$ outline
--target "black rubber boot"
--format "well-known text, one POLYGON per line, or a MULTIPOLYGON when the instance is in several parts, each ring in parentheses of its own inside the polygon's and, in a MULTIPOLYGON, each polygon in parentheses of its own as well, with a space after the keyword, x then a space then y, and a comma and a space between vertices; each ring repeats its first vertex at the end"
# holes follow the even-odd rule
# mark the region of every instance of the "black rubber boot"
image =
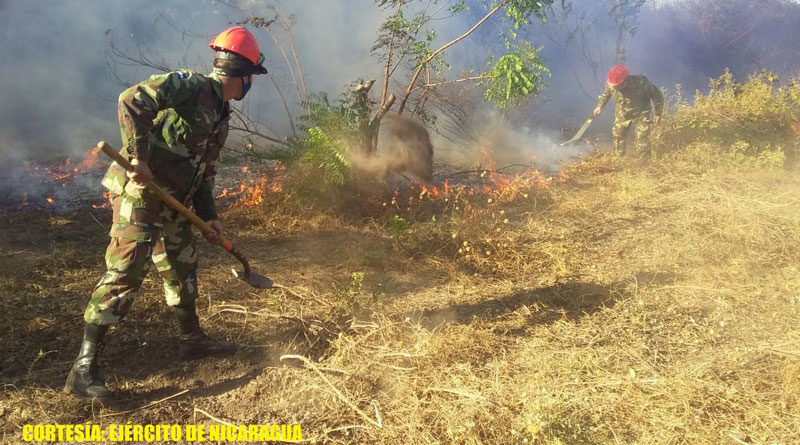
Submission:
POLYGON ((107 325, 86 324, 81 347, 77 358, 67 378, 64 388, 64 392, 71 393, 83 400, 89 400, 96 399, 102 402, 108 401, 110 395, 99 373, 98 350, 108 329, 107 325))
POLYGON ((186 359, 192 359, 210 356, 231 355, 237 350, 236 345, 230 342, 220 340, 216 340, 206 335, 200 327, 194 304, 172 307, 178 320, 180 328, 179 351, 181 358, 186 359))

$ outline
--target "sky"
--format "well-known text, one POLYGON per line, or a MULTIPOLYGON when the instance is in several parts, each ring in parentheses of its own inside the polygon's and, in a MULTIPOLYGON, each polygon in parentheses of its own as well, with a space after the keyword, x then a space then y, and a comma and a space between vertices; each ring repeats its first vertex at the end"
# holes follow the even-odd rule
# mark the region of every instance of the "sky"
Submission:
MULTIPOLYGON (((0 38, 2 42, 0 71, 0 156, 14 158, 54 158, 80 155, 104 138, 117 145, 120 140, 115 101, 125 85, 140 81, 158 72, 148 67, 128 66, 110 58, 109 37, 122 50, 133 55, 140 49, 150 58, 174 68, 187 68, 209 73, 213 55, 207 44, 217 33, 244 17, 242 12, 221 2, 209 0, 172 0, 165 2, 133 0, 0 0, 0 38), (111 65, 119 80, 110 74, 111 65)), ((687 90, 702 89, 710 77, 719 75, 727 61, 739 63, 737 77, 760 65, 778 65, 785 71, 799 67, 798 32, 788 33, 790 28, 797 29, 797 15, 777 14, 755 25, 754 34, 739 45, 748 59, 716 50, 712 45, 728 46, 726 42, 695 34, 691 17, 678 10, 667 13, 661 8, 649 8, 637 17, 638 32, 627 40, 627 62, 634 73, 645 74, 658 85, 668 89, 679 83, 688 86, 687 90)), ((599 94, 605 73, 612 63, 617 31, 608 15, 605 2, 594 0, 572 0, 572 14, 566 14, 557 8, 547 25, 534 24, 521 36, 542 47, 545 63, 551 68, 550 87, 517 116, 527 126, 582 122, 599 94), (577 29, 582 29, 586 44, 566 40, 577 29), (586 52, 598 65, 593 73, 586 61, 586 52)), ((345 85, 357 78, 379 78, 381 65, 370 53, 378 27, 386 15, 369 0, 284 0, 284 4, 295 17, 294 38, 309 92, 324 91, 335 97, 345 85)), ((281 138, 290 134, 290 126, 275 87, 262 75, 240 106, 268 133, 281 138)), ((453 75, 471 65, 481 68, 489 52, 502 49, 498 26, 490 24, 452 49, 453 75)), ((265 30, 253 30, 267 58, 267 65, 294 111, 298 101, 292 95, 291 78, 280 52, 265 30)), ((469 19, 481 15, 481 1, 469 0, 473 11, 461 19, 437 21, 438 42, 455 37, 467 27, 469 19)), ((271 18, 275 13, 267 7, 275 1, 241 0, 238 5, 252 14, 271 18)), ((708 5, 728 2, 774 4, 780 0, 723 0, 708 5)), ((752 13, 731 16, 747 27, 752 13)), ((721 26, 711 15, 708 23, 721 26)))

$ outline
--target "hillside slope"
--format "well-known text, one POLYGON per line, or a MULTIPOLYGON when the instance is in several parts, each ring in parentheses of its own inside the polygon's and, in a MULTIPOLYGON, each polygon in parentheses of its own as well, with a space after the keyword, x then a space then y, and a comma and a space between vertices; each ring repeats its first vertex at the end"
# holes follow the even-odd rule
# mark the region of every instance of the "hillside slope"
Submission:
POLYGON ((236 340, 243 348, 232 358, 184 363, 175 359, 175 328, 160 294, 160 284, 149 278, 128 320, 111 332, 103 359, 108 385, 121 392, 120 401, 109 408, 78 402, 59 390, 78 346, 82 309, 95 280, 100 276, 108 215, 98 214, 99 224, 86 212, 59 214, 20 212, 0 215, 7 236, 0 243, 0 290, 6 310, 0 311, 1 363, 0 438, 14 444, 24 423, 214 423, 204 412, 235 423, 301 423, 305 440, 330 443, 549 444, 800 444, 800 179, 795 172, 733 160, 700 145, 652 163, 622 160, 601 153, 569 167, 548 187, 523 184, 532 191, 463 198, 474 207, 456 220, 442 198, 399 228, 376 219, 352 219, 326 214, 294 213, 272 204, 257 208, 233 208, 223 213, 231 238, 253 258, 254 267, 293 289, 254 292, 230 276, 231 259, 214 247, 201 243, 201 316, 210 333, 236 340), (180 396, 145 406, 186 389, 180 396), (311 357, 304 362, 284 353, 311 357))

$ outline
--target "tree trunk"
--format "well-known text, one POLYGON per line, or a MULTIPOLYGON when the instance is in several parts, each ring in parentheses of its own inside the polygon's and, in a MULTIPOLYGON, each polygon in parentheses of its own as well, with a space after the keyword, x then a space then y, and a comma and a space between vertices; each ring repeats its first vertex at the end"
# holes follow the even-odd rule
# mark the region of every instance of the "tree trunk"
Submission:
POLYGON ((370 126, 368 100, 367 96, 369 92, 374 84, 375 80, 369 80, 367 82, 357 85, 355 89, 356 100, 355 103, 355 110, 357 114, 358 124, 358 130, 361 137, 360 145, 364 153, 370 153, 371 149, 370 134, 370 126))
POLYGON ((393 93, 390 93, 382 107, 378 111, 370 123, 365 139, 369 143, 369 147, 367 153, 371 155, 377 155, 377 148, 379 132, 381 120, 394 104, 396 97, 393 93))

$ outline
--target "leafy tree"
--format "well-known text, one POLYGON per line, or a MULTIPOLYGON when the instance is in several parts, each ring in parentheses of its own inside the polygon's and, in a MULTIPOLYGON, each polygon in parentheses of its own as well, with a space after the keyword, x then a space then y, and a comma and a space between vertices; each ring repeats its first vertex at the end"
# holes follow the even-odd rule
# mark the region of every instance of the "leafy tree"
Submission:
MULTIPOLYGON (((531 95, 536 94, 545 84, 542 76, 549 73, 538 56, 538 51, 526 43, 514 44, 518 32, 531 23, 531 17, 544 21, 547 8, 556 0, 493 0, 482 5, 486 7, 485 12, 476 15, 470 26, 453 39, 435 48, 437 33, 432 24, 433 20, 450 19, 472 11, 465 0, 375 0, 376 6, 392 12, 380 27, 372 53, 383 60, 383 75, 381 92, 377 110, 365 130, 363 147, 365 151, 375 153, 377 146, 378 131, 381 119, 394 105, 398 96, 389 92, 390 86, 400 72, 410 75, 405 88, 399 92, 400 98, 396 113, 403 114, 413 98, 417 94, 416 106, 411 114, 424 114, 424 105, 430 90, 439 86, 459 82, 475 82, 485 88, 485 97, 502 108, 518 105, 531 95), (446 51, 472 34, 491 19, 502 22, 503 36, 509 53, 499 57, 495 63, 488 63, 486 71, 477 73, 471 71, 460 77, 453 79, 446 78, 446 73, 452 68, 446 57, 446 51)), ((366 97, 372 84, 362 89, 359 94, 366 97)))
POLYGON ((548 68, 542 64, 538 57, 541 48, 532 48, 529 43, 525 43, 510 53, 503 56, 494 64, 489 63, 490 69, 485 74, 482 83, 486 85, 484 96, 487 100, 495 104, 502 109, 520 105, 532 94, 536 94, 545 83, 542 77, 543 72, 549 74, 548 68))

